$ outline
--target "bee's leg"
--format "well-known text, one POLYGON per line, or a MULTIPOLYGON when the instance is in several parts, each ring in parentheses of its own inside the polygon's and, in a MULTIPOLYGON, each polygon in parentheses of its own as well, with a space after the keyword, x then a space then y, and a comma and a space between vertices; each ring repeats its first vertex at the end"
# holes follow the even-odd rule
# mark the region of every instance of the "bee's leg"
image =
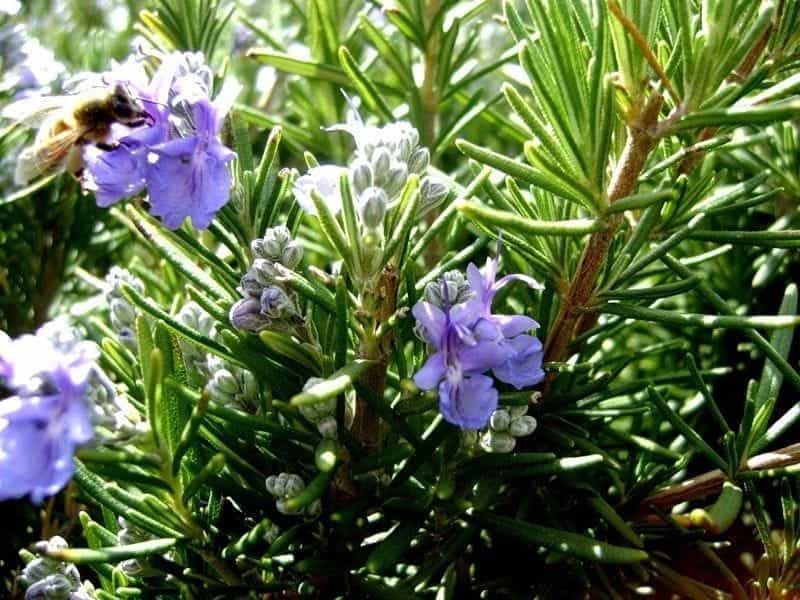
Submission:
POLYGON ((64 165, 65 170, 70 173, 79 181, 83 182, 84 170, 84 164, 81 150, 79 146, 74 146, 70 151, 65 160, 64 165))
POLYGON ((114 150, 120 146, 120 143, 115 141, 116 142, 99 142, 95 144, 97 148, 106 152, 114 150))

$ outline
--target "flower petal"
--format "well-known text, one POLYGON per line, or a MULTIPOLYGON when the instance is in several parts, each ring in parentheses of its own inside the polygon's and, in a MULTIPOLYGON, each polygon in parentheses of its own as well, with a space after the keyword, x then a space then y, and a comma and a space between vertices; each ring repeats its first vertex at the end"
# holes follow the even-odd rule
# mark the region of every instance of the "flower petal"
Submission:
POLYGON ((200 140, 197 136, 171 141, 151 148, 154 159, 147 167, 146 178, 151 204, 151 214, 161 217, 167 228, 177 229, 186 217, 190 217, 194 226, 199 229, 207 228, 219 209, 227 203, 230 193, 231 177, 226 164, 233 156, 218 148, 222 145, 212 140, 205 150, 199 149, 200 140))
POLYGON ((510 338, 539 327, 539 324, 533 319, 524 315, 493 315, 493 320, 499 327, 505 337, 510 338))
POLYGON ((452 382, 445 380, 439 385, 440 405, 440 410, 445 420, 463 429, 474 430, 485 427, 498 404, 498 393, 491 378, 483 375, 474 375, 457 382, 452 382))
POLYGON ((414 381, 417 386, 424 390, 429 390, 434 389, 437 385, 445 376, 446 372, 445 357, 442 353, 437 352, 429 357, 423 366, 414 376, 414 381))
POLYGON ((412 313, 423 330, 427 341, 433 345, 439 351, 442 347, 442 339, 447 322, 447 318, 444 312, 436 306, 427 302, 419 302, 412 308, 412 313))
POLYGON ((507 341, 506 345, 512 350, 512 354, 507 361, 493 369, 493 373, 498 379, 519 389, 537 384, 544 379, 545 374, 542 368, 543 354, 542 342, 537 338, 529 335, 520 335, 507 341))

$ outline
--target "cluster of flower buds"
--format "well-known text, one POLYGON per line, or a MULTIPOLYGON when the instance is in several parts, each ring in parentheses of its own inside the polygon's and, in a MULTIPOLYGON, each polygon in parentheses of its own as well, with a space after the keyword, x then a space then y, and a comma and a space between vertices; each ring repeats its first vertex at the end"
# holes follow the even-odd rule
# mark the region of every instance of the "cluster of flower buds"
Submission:
MULTIPOLYGON (((94 587, 88 582, 82 583, 78 569, 74 564, 57 560, 48 556, 38 556, 27 563, 20 576, 20 582, 26 589, 25 600, 89 600, 94 597, 94 587)), ((48 540, 39 542, 34 546, 37 553, 46 554, 63 550, 69 547, 67 543, 61 536, 54 536, 48 540)))
POLYGON ((250 412, 256 409, 259 389, 258 384, 252 372, 228 363, 214 355, 208 355, 207 366, 211 378, 207 383, 206 388, 212 401, 223 405, 240 407, 250 412))
POLYGON ((509 406, 495 410, 489 420, 489 428, 481 438, 481 446, 489 453, 510 453, 516 445, 516 439, 532 434, 536 430, 537 422, 535 418, 527 414, 527 405, 520 406, 509 406))
POLYGON ((127 285, 140 293, 144 293, 144 285, 141 280, 126 269, 114 266, 109 271, 105 278, 105 282, 107 286, 106 297, 110 313, 110 323, 120 342, 135 351, 137 345, 135 329, 136 310, 122 294, 122 286, 127 285))
POLYGON ((87 399, 92 411, 92 419, 98 439, 105 444, 111 444, 130 441, 134 436, 149 432, 149 425, 125 395, 117 394, 112 383, 105 374, 100 371, 95 371, 90 378, 87 393, 87 399))
POLYGON ((292 510, 286 501, 300 494, 305 488, 305 484, 302 478, 298 475, 290 473, 281 473, 278 475, 271 475, 266 480, 266 488, 269 493, 276 498, 276 508, 280 513, 289 515, 305 513, 310 516, 316 516, 321 510, 321 502, 317 500, 305 508, 298 510, 292 510))
POLYGON ((238 289, 243 297, 232 306, 229 319, 232 325, 239 330, 257 332, 267 329, 287 331, 292 329, 291 321, 298 317, 298 311, 293 293, 286 288, 281 277, 282 272, 295 270, 302 257, 302 246, 292 238, 290 231, 284 226, 277 226, 267 230, 263 238, 255 240, 250 244, 254 259, 250 269, 242 278, 238 289))
POLYGON ((316 194, 334 216, 343 209, 341 179, 346 176, 349 181, 353 204, 357 213, 363 248, 355 254, 360 255, 356 276, 368 281, 381 267, 383 257, 380 247, 384 239, 392 235, 385 224, 395 221, 385 217, 400 205, 400 196, 411 175, 420 177, 419 198, 416 216, 421 216, 440 204, 448 194, 448 186, 427 173, 430 161, 429 149, 419 146, 419 133, 410 123, 403 121, 390 123, 382 127, 366 125, 353 108, 347 123, 333 126, 328 131, 343 131, 353 136, 356 148, 352 159, 347 168, 334 165, 321 165, 312 167, 294 182, 294 195, 301 208, 309 214, 316 215, 318 210, 312 195, 316 194))
POLYGON ((452 270, 444 273, 440 279, 428 283, 424 290, 424 300, 429 303, 443 309, 449 306, 461 304, 474 297, 475 293, 472 289, 466 277, 461 271, 456 270, 452 270))
MULTIPOLYGON (((316 426, 321 436, 328 439, 336 439, 338 434, 338 429, 335 417, 336 405, 336 397, 307 404, 302 404, 299 408, 300 412, 305 418, 316 426)), ((303 390, 306 391, 323 380, 321 378, 311 377, 305 384, 303 390)))
POLYGON ((366 125, 353 106, 348 123, 334 126, 329 130, 341 130, 350 134, 357 145, 349 170, 354 192, 358 195, 363 218, 367 201, 381 195, 376 189, 382 191, 387 204, 394 203, 411 173, 421 177, 419 216, 439 205, 447 195, 448 189, 445 184, 426 174, 430 163, 430 154, 427 148, 419 146, 419 132, 407 121, 392 122, 382 127, 366 125))
MULTIPOLYGON (((203 308, 193 301, 189 301, 182 306, 176 316, 176 320, 187 327, 207 337, 213 337, 214 333, 215 321, 203 308)), ((207 353, 194 344, 181 339, 180 346, 185 365, 188 370, 203 373, 206 369, 207 353)))
MULTIPOLYGON (((195 345, 181 341, 181 348, 185 363, 190 372, 190 376, 198 377, 198 384, 204 382, 211 400, 220 404, 252 411, 256 408, 259 389, 256 379, 252 372, 232 364, 215 355, 204 352, 195 345)), ((216 321, 197 304, 190 301, 184 305, 176 316, 178 321, 201 334, 212 339, 217 339, 216 321)))

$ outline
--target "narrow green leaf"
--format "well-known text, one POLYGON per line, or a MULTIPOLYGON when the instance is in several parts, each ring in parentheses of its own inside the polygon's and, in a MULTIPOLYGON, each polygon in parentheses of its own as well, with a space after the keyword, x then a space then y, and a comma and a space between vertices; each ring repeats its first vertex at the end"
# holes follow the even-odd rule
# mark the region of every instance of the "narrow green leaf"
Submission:
POLYGON ((164 538, 120 546, 93 549, 87 548, 68 548, 46 552, 47 556, 59 560, 75 564, 104 563, 116 563, 128 559, 145 557, 151 554, 161 554, 173 548, 178 541, 176 538, 164 538))
POLYGON ((589 561, 613 564, 637 563, 647 559, 648 553, 640 549, 618 546, 568 531, 537 525, 517 519, 497 515, 484 511, 474 511, 468 518, 496 533, 518 540, 526 544, 540 546, 589 561))
POLYGON ((366 565, 368 571, 377 574, 387 574, 393 570, 399 560, 408 548, 419 529, 421 523, 413 518, 400 522, 384 540, 380 542, 367 558, 366 565))
POLYGON ((800 99, 791 99, 753 106, 735 106, 727 108, 716 108, 691 112, 676 122, 670 129, 674 131, 680 131, 705 127, 713 127, 746 125, 750 126, 758 124, 780 121, 787 121, 800 115, 800 99))
POLYGON ((411 230, 416 223, 416 215, 420 197, 419 188, 419 179, 417 175, 413 174, 409 176, 400 196, 399 206, 399 210, 402 211, 394 225, 384 249, 384 258, 387 262, 393 260, 394 254, 406 246, 411 230))
POLYGON ((327 491, 330 484, 336 471, 334 467, 326 471, 320 472, 300 493, 286 500, 286 506, 289 511, 298 511, 308 506, 320 498, 327 491))
POLYGON ((744 316, 710 315, 676 312, 665 310, 649 308, 618 302, 604 303, 593 309, 606 314, 615 314, 623 317, 682 326, 691 326, 715 329, 719 328, 742 329, 777 329, 797 326, 800 322, 800 316, 744 316))
POLYGON ((373 111, 382 115, 386 120, 391 121, 395 119, 391 110, 386 104, 381 93, 379 93, 375 86, 360 68, 346 47, 343 46, 339 48, 338 56, 343 69, 364 101, 373 111))
POLYGON ((219 298, 231 298, 230 293, 193 262, 182 250, 170 242, 149 217, 143 214, 130 203, 126 208, 126 212, 140 234, 157 248, 169 263, 201 289, 209 292, 219 298))
POLYGON ((592 199, 576 193, 570 186, 565 183, 545 174, 540 170, 488 149, 480 147, 465 140, 460 139, 456 141, 456 145, 463 154, 481 163, 494 168, 506 174, 530 184, 547 190, 557 195, 573 201, 589 208, 592 204, 592 199))
POLYGON ((472 220, 481 224, 491 230, 510 231, 523 235, 576 236, 581 236, 604 229, 602 221, 595 219, 578 219, 554 221, 549 221, 530 219, 505 211, 494 209, 477 203, 462 200, 457 203, 457 210, 472 220))
POLYGON ((358 359, 335 372, 329 377, 323 381, 318 383, 307 390, 292 397, 291 402, 292 405, 299 405, 318 402, 338 395, 349 389, 362 374, 375 363, 373 361, 358 359))
POLYGON ((663 398, 656 388, 652 386, 648 386, 647 390, 650 400, 655 404, 659 411, 688 442, 697 450, 706 456, 716 467, 721 469, 726 474, 729 470, 729 466, 719 454, 711 448, 709 444, 683 419, 677 411, 673 410, 663 398))

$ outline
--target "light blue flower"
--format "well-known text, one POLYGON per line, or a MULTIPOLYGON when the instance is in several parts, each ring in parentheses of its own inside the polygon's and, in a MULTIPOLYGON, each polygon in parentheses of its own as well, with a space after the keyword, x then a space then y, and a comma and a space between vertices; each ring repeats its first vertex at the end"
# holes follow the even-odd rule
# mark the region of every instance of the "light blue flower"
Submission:
POLYGON ((94 345, 64 336, 53 338, 54 328, 43 327, 34 335, 24 335, 14 340, 3 334, 0 340, 0 376, 13 395, 0 402, 0 500, 30 495, 33 502, 38 503, 45 497, 55 494, 66 485, 73 473, 72 455, 77 447, 89 441, 93 436, 91 411, 86 401, 89 378, 95 366, 97 351, 94 345))

